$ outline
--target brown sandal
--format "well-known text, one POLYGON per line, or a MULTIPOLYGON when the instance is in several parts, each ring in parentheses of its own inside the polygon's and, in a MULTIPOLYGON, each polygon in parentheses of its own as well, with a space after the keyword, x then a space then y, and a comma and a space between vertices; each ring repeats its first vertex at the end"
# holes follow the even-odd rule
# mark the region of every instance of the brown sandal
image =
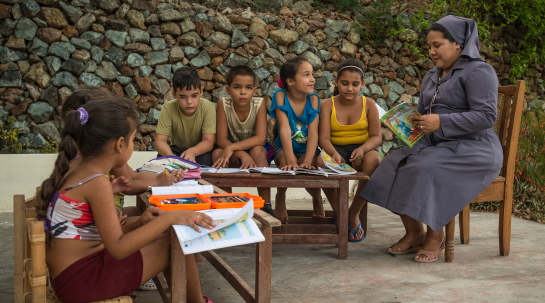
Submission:
POLYGON ((396 254, 394 255, 399 255, 416 252, 420 250, 424 242, 426 237, 426 233, 425 233, 420 236, 411 242, 398 242, 390 247, 391 251, 387 251, 387 253, 396 254), (401 248, 400 252, 397 248, 401 248))
POLYGON ((417 253, 417 254, 413 260, 417 262, 424 263, 431 263, 437 261, 439 257, 445 250, 445 238, 443 238, 443 240, 439 248, 438 249, 433 251, 420 249, 417 253), (424 255, 429 259, 427 260, 417 260, 416 257, 420 255, 424 255))

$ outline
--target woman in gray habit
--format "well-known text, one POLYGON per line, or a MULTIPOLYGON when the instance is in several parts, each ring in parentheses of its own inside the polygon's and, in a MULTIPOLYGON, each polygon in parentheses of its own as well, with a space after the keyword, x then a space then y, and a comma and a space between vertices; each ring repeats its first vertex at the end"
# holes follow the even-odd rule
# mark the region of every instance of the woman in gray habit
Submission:
POLYGON ((499 175, 502 162, 502 148, 493 127, 496 119, 498 82, 495 70, 480 57, 477 27, 475 20, 450 15, 434 23, 428 33, 429 54, 436 66, 427 73, 423 80, 417 110, 423 115, 413 117, 413 122, 426 136, 411 148, 407 147, 397 150, 384 159, 360 194, 362 198, 399 214, 406 230, 405 236, 387 250, 394 254, 418 253, 413 260, 420 262, 434 262, 444 250, 445 244, 443 227, 499 175), (426 231, 421 223, 428 225, 426 231))

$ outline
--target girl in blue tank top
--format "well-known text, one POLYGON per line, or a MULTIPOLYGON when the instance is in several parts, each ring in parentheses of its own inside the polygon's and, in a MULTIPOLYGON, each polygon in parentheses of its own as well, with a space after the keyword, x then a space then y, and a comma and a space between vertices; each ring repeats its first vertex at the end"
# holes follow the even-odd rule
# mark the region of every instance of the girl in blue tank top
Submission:
MULTIPOLYGON (((279 83, 280 89, 274 92, 269 115, 277 120, 278 135, 275 139, 275 164, 283 170, 292 170, 300 167, 304 168, 315 169, 315 160, 318 153, 318 129, 320 105, 319 97, 314 92, 314 86, 315 82, 312 65, 305 59, 301 57, 295 57, 286 61, 281 67, 279 83)), ((278 188, 275 201, 275 213, 278 219, 284 223, 288 223, 288 216, 285 201, 286 188, 278 188)), ((324 217, 323 203, 321 198, 320 189, 306 189, 313 198, 314 217, 324 217)))

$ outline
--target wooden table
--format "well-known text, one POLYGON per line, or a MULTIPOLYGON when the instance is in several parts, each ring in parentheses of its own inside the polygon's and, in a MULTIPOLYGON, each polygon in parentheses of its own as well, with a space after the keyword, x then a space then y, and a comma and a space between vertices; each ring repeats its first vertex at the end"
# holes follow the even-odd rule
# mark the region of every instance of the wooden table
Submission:
MULTIPOLYGON (((224 260, 213 251, 200 252, 232 286, 241 296, 245 302, 260 303, 271 302, 272 256, 272 228, 281 225, 280 221, 266 213, 256 208, 253 219, 256 223, 265 237, 265 241, 256 243, 256 263, 255 290, 250 287, 224 260)), ((171 236, 171 273, 172 287, 170 291, 168 287, 163 279, 153 278, 164 303, 186 303, 186 289, 185 258, 175 231, 171 228, 170 232, 171 236)), ((142 211, 149 207, 148 198, 148 193, 137 196, 137 207, 142 211)), ((215 193, 226 193, 221 188, 214 187, 215 193)), ((200 184, 211 184, 203 180, 198 180, 200 184)))
MULTIPOLYGON (((232 174, 202 173, 201 178, 218 187, 226 188, 231 187, 275 187, 298 188, 338 188, 337 195, 339 214, 335 221, 336 225, 332 224, 332 211, 326 211, 326 218, 311 218, 312 211, 306 210, 288 210, 289 224, 282 225, 273 229, 273 244, 331 244, 338 245, 338 259, 346 259, 348 254, 348 214, 349 180, 365 180, 369 178, 364 172, 351 175, 331 175, 327 177, 311 175, 279 175, 254 173, 246 174, 232 174)), ((366 203, 360 216, 362 220, 362 226, 366 231, 367 209, 366 203)))

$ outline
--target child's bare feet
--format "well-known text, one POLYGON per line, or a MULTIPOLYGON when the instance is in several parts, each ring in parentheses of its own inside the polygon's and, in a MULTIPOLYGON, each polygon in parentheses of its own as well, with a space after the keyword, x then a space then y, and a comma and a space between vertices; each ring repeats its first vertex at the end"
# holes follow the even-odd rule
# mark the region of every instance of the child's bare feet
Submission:
POLYGON ((288 224, 289 222, 289 218, 286 207, 285 199, 286 195, 285 196, 285 191, 277 191, 276 197, 275 200, 275 208, 274 212, 275 214, 277 219, 281 221, 282 224, 288 224))
POLYGON ((313 196, 313 212, 312 217, 315 218, 324 218, 325 216, 325 212, 323 206, 323 201, 321 195, 319 195, 319 196, 315 198, 313 196))

